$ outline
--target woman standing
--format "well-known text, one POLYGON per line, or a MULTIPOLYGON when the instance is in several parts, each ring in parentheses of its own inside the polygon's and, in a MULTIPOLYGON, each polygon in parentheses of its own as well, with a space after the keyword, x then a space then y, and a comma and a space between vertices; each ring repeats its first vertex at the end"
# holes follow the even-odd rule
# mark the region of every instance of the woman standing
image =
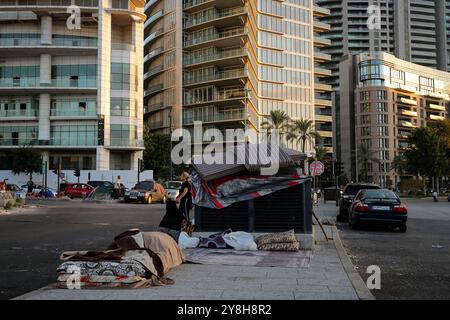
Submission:
POLYGON ((189 212, 190 211, 192 204, 191 188, 191 184, 189 180, 190 176, 187 172, 183 172, 180 177, 183 182, 180 188, 179 194, 177 198, 176 197, 176 202, 180 204, 179 206, 179 210, 180 212, 189 223, 190 219, 189 212))

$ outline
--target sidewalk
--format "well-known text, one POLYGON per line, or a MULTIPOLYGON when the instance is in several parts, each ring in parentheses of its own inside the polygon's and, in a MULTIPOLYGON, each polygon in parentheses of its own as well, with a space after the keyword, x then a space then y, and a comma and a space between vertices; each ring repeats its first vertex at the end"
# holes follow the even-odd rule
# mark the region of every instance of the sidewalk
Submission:
POLYGON ((16 298, 22 300, 185 300, 251 300, 255 299, 264 300, 341 300, 374 299, 353 267, 342 246, 335 227, 325 226, 328 236, 335 238, 327 243, 322 232, 316 227, 316 236, 317 240, 316 249, 309 268, 300 269, 288 268, 272 268, 184 264, 169 273, 168 277, 174 279, 175 284, 170 286, 131 290, 119 289, 112 290, 108 289, 96 290, 92 289, 82 290, 65 290, 46 287, 16 298))

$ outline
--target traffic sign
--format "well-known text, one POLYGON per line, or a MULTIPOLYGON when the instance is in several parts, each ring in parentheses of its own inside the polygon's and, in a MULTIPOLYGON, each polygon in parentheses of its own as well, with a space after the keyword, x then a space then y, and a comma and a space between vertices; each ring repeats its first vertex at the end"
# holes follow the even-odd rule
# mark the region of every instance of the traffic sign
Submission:
POLYGON ((320 176, 324 173, 325 169, 325 165, 321 162, 319 161, 315 161, 311 163, 310 167, 310 171, 313 176, 320 176))

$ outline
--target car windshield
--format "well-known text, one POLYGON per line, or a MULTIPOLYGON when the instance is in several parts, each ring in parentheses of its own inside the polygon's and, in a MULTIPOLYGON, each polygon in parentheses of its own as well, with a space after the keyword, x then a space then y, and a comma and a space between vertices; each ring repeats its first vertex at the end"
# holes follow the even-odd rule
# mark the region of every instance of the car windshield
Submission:
POLYGON ((167 185, 167 189, 180 189, 180 188, 182 184, 181 182, 168 182, 167 185))
POLYGON ((132 189, 139 189, 146 190, 150 191, 154 189, 154 183, 149 181, 145 181, 147 182, 141 182, 135 185, 136 186, 132 189))
POLYGON ((393 192, 389 190, 367 190, 363 192, 362 191, 361 197, 362 199, 369 200, 389 200, 398 201, 398 199, 397 195, 393 192))
POLYGON ((345 190, 344 194, 349 195, 355 196, 360 190, 377 189, 379 189, 379 187, 375 185, 371 186, 371 185, 364 186, 363 185, 359 186, 348 186, 345 190))

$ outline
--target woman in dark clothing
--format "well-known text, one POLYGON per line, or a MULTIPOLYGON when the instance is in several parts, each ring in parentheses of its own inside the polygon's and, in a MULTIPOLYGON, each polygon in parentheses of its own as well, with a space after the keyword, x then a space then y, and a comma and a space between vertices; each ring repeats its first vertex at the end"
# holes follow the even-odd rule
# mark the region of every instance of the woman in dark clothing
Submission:
POLYGON ((180 212, 188 222, 190 219, 189 212, 192 205, 191 186, 190 182, 189 181, 189 174, 185 172, 184 171, 181 175, 181 181, 183 181, 182 185, 180 189, 179 194, 176 200, 180 205, 179 206, 179 210, 180 212))
POLYGON ((160 227, 172 230, 179 231, 180 231, 182 222, 184 218, 183 216, 180 212, 175 201, 173 201, 167 200, 166 205, 166 213, 159 225, 160 227))

